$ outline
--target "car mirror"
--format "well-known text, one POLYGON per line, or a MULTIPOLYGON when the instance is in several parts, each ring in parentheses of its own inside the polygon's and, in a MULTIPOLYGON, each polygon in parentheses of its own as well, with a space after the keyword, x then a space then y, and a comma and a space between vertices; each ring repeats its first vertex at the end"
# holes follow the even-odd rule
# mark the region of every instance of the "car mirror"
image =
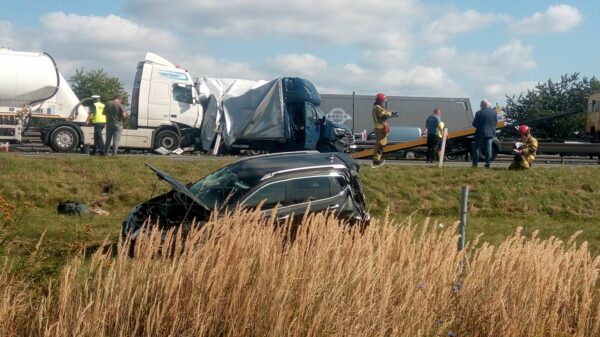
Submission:
POLYGON ((324 125, 326 121, 326 117, 324 115, 319 121, 320 124, 323 125, 324 125))

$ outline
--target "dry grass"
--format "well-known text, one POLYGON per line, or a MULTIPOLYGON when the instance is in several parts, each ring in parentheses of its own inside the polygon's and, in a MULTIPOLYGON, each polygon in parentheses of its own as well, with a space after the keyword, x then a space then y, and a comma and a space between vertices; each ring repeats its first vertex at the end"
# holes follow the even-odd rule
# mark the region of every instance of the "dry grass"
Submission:
POLYGON ((0 331, 5 335, 64 336, 449 336, 596 336, 600 334, 599 291, 597 285, 600 260, 591 256, 585 244, 580 247, 554 239, 525 238, 518 232, 495 248, 483 243, 464 254, 457 254, 455 228, 441 229, 428 223, 396 225, 386 217, 376 221, 362 233, 342 227, 335 219, 321 215, 306 218, 293 244, 286 243, 284 230, 273 231, 273 224, 254 213, 235 213, 212 221, 201 230, 190 234, 184 246, 181 239, 169 239, 161 247, 174 246, 173 250, 159 252, 160 235, 155 233, 137 243, 134 260, 121 251, 114 255, 97 252, 90 259, 76 258, 64 268, 57 287, 35 305, 30 304, 22 317, 35 316, 33 321, 19 319, 10 313, 12 306, 22 307, 29 303, 17 286, 0 275, 0 331), (461 260, 465 267, 461 274, 461 260))
POLYGON ((28 301, 27 293, 23 283, 18 281, 13 277, 7 274, 10 268, 6 259, 0 266, 0 298, 0 336, 22 336, 24 324, 26 324, 32 313, 31 309, 32 305, 28 301))

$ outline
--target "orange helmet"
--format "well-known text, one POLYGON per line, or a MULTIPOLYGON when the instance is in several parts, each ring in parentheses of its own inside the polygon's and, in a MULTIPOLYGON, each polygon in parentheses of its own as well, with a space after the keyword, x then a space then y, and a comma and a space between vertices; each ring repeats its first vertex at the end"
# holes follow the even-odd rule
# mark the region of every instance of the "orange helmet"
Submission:
POLYGON ((376 101, 379 102, 383 102, 387 99, 386 98, 385 94, 381 93, 378 93, 376 96, 376 101))
POLYGON ((530 132, 530 128, 526 125, 520 125, 519 128, 520 134, 523 135, 528 134, 530 132))

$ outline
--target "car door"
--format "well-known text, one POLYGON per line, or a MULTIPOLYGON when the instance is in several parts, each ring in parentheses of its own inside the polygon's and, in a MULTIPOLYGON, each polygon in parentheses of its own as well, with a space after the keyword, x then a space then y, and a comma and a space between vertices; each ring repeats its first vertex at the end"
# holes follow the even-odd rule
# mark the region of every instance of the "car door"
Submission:
POLYGON ((316 149, 317 144, 320 138, 320 130, 321 126, 317 112, 314 106, 310 103, 306 102, 304 108, 304 122, 305 140, 304 149, 316 149))
POLYGON ((257 207, 262 201, 262 209, 265 215, 271 215, 272 208, 279 207, 276 214, 277 220, 281 222, 287 220, 290 216, 294 216, 294 222, 299 222, 307 211, 314 212, 318 212, 328 210, 335 210, 339 212, 353 211, 354 210, 347 186, 337 181, 339 179, 345 179, 341 176, 330 176, 303 177, 274 182, 266 184, 258 188, 247 197, 243 202, 244 207, 253 208, 257 207))
POLYGON ((296 221, 300 221, 306 212, 321 212, 327 210, 334 210, 337 212, 348 207, 348 197, 347 188, 340 186, 336 181, 337 177, 327 175, 325 176, 318 176, 297 178, 288 181, 287 192, 287 214, 294 216, 296 221))
POLYGON ((288 212, 287 207, 288 206, 286 198, 287 190, 287 181, 275 181, 259 187, 246 198, 242 203, 244 207, 253 209, 262 204, 262 210, 265 215, 270 215, 273 208, 279 207, 276 217, 281 217, 280 221, 288 218, 284 215, 288 212))

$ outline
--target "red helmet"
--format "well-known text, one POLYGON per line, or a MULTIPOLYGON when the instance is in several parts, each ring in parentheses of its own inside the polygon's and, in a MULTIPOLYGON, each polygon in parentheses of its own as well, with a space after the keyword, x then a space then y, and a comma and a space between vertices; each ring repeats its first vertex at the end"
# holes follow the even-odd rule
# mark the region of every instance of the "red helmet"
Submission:
POLYGON ((378 93, 376 96, 376 101, 379 102, 383 102, 387 99, 386 98, 385 94, 381 93, 378 93))
POLYGON ((520 124, 519 129, 521 135, 525 135, 525 134, 529 133, 530 130, 528 126, 526 125, 521 125, 520 124))

